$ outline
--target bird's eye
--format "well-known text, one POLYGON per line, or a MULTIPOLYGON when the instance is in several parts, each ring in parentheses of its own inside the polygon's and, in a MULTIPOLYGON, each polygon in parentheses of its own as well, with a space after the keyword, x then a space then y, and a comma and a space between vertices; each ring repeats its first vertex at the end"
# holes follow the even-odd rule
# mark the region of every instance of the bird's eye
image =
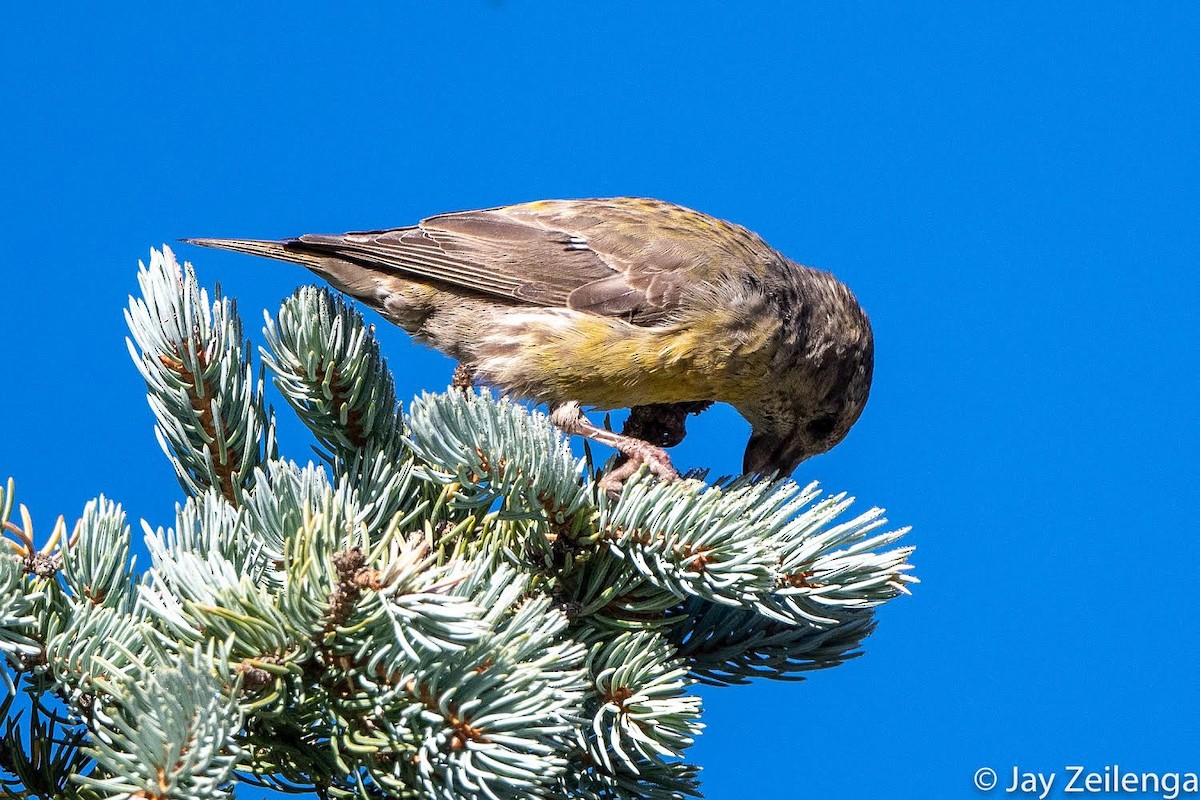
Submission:
POLYGON ((823 416, 810 421, 806 426, 806 431, 813 439, 823 439, 829 435, 833 430, 836 424, 836 419, 832 416, 823 416))

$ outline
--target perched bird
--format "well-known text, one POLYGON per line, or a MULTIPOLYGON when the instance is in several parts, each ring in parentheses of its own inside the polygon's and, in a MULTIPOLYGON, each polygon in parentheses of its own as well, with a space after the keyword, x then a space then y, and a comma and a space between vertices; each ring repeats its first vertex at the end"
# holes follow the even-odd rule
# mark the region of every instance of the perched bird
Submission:
POLYGON ((511 394, 547 404, 558 427, 614 447, 627 457, 604 481, 610 493, 642 463, 665 480, 677 476, 660 444, 671 445, 683 438, 683 417, 716 401, 732 404, 753 426, 742 465, 746 473, 789 475, 803 459, 840 443, 863 410, 873 375, 873 338, 868 319, 849 289, 830 274, 792 262, 746 228, 658 199, 623 198, 551 200, 433 216, 411 227, 331 235, 308 234, 278 241, 200 238, 183 241, 298 263, 366 304, 417 338, 459 361, 461 384, 477 380, 511 394), (624 435, 590 423, 582 409, 634 408, 624 435))

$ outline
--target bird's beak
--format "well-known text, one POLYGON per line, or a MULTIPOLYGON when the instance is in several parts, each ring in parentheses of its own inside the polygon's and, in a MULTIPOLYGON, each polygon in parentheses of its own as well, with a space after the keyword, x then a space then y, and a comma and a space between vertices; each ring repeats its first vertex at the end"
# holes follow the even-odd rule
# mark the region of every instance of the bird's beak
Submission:
POLYGON ((743 473, 765 477, 788 477, 808 455, 803 449, 796 447, 797 442, 762 432, 753 432, 747 445, 743 461, 743 473))

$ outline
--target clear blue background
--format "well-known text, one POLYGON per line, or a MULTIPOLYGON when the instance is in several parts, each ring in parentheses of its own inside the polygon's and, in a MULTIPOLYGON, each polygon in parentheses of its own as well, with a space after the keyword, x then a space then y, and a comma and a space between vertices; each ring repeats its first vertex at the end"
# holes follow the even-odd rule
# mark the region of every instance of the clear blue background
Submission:
MULTIPOLYGON (((703 691, 709 727, 693 750, 708 797, 889 798, 971 797, 977 767, 1061 771, 1064 764, 1200 772, 1200 533, 1197 529, 1198 92, 1196 3, 936 4, 663 3, 466 2, 382 3, 343 12, 309 2, 168 11, 163 3, 126 3, 123 10, 9 8, 0 56, 2 291, 0 476, 11 474, 42 529, 102 491, 154 525, 168 524, 179 489, 154 440, 141 382, 126 353, 121 312, 147 248, 188 235, 267 237, 402 225, 436 212, 542 198, 637 194, 668 198, 747 225, 795 259, 834 271, 853 287, 873 318, 878 345, 875 388, 865 415, 844 444, 796 474, 888 508, 893 522, 911 525, 921 586, 886 609, 863 658, 805 682, 703 691)), ((176 250, 237 299, 256 338, 261 315, 308 277, 292 267, 179 246, 176 250)), ((678 454, 678 464, 736 471, 747 428, 729 409, 703 416, 678 454)), ((389 328, 380 331, 404 396, 446 385, 451 364, 389 328)), ((304 459, 308 441, 289 426, 284 449, 304 459)))

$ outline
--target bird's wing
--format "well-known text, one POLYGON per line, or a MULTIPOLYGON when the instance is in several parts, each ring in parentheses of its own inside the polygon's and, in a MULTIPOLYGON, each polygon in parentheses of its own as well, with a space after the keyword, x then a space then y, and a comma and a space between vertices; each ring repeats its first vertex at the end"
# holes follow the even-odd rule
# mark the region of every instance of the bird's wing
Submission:
POLYGON ((307 235, 282 242, 285 247, 348 260, 375 269, 384 269, 539 306, 563 306, 602 315, 622 317, 636 324, 651 325, 671 317, 689 286, 719 279, 730 261, 766 245, 745 229, 681 207, 650 200, 617 198, 604 200, 545 201, 485 210, 457 212, 431 217, 414 227, 333 235, 307 235))

